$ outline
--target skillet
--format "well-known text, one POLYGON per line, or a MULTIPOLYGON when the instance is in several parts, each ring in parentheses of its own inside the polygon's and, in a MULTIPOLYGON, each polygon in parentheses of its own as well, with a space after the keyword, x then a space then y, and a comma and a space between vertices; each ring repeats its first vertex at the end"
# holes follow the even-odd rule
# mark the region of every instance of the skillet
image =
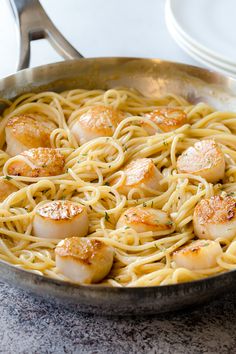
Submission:
MULTIPOLYGON (((205 69, 178 63, 164 61, 157 59, 127 58, 101 58, 85 59, 69 44, 52 23, 37 0, 10 0, 14 13, 19 30, 20 44, 20 52, 18 68, 19 72, 15 74, 0 80, 0 97, 11 99, 30 91, 39 92, 48 90, 59 91, 77 88, 90 89, 107 89, 119 86, 123 86, 135 88, 145 95, 162 95, 170 92, 182 96, 192 103, 203 101, 213 106, 219 110, 236 110, 236 80, 205 69), (30 58, 30 41, 45 37, 67 61, 27 69, 30 58)), ((15 267, 3 261, 0 261, 0 279, 25 290, 31 293, 74 308, 79 311, 103 315, 131 315, 154 314, 181 309, 187 306, 199 304, 208 301, 224 292, 234 290, 236 282, 236 271, 231 271, 201 280, 173 285, 132 288, 116 288, 96 285, 82 286, 48 278, 15 267)), ((4 104, 0 104, 0 113, 4 108, 4 104)))

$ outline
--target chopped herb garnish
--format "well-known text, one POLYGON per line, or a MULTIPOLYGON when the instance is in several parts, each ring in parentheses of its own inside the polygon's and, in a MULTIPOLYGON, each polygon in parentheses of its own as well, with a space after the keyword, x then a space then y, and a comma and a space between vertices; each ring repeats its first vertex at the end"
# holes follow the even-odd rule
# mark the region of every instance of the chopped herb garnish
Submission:
POLYGON ((131 227, 127 226, 126 225, 125 229, 129 229, 131 227))
POLYGON ((151 207, 153 208, 153 200, 151 203, 151 207))
POLYGON ((203 247, 209 246, 209 243, 206 243, 201 246, 203 247))
POLYGON ((7 180, 11 180, 13 178, 10 176, 6 175, 4 178, 7 180))
POLYGON ((165 224, 168 225, 172 225, 174 223, 171 221, 169 221, 165 224))
POLYGON ((105 213, 105 220, 108 221, 109 221, 110 217, 106 211, 105 213))
POLYGON ((147 207, 147 206, 146 202, 143 202, 143 207, 147 207))
POLYGON ((80 154, 83 156, 87 156, 87 153, 82 153, 84 154, 80 154))
POLYGON ((164 140, 163 143, 164 146, 167 146, 168 144, 169 143, 164 140))
POLYGON ((109 182, 105 182, 104 185, 109 186, 110 186, 110 183, 109 182))

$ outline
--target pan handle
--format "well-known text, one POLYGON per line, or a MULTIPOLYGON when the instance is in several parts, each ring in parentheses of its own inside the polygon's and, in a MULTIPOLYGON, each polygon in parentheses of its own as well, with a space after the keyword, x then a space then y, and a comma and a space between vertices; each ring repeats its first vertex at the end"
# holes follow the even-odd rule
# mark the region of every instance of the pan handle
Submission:
POLYGON ((64 59, 83 58, 83 57, 65 38, 59 31, 55 26, 47 15, 43 8, 38 0, 9 0, 14 14, 15 21, 17 25, 19 33, 19 43, 20 51, 18 63, 17 70, 20 70, 29 67, 30 59, 30 43, 31 41, 44 38, 49 40, 49 41, 54 48, 64 59))

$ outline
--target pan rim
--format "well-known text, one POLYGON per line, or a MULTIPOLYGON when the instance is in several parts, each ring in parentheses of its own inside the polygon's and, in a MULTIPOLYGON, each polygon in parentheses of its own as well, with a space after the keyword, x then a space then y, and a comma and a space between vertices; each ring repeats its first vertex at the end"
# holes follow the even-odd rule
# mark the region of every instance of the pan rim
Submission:
POLYGON ((8 75, 0 78, 0 83, 6 80, 22 75, 22 73, 26 73, 32 71, 36 71, 48 68, 70 64, 77 63, 77 62, 102 61, 110 62, 111 61, 119 61, 124 63, 134 61, 144 61, 152 63, 178 66, 179 68, 183 68, 196 70, 205 74, 216 75, 218 79, 222 79, 223 81, 228 80, 232 81, 232 82, 236 83, 236 78, 232 77, 229 75, 225 75, 215 70, 209 68, 205 68, 200 66, 188 64, 182 62, 167 60, 161 58, 153 57, 148 58, 142 57, 118 56, 114 57, 112 56, 106 57, 97 57, 81 58, 62 60, 51 63, 44 64, 33 67, 29 67, 8 75))

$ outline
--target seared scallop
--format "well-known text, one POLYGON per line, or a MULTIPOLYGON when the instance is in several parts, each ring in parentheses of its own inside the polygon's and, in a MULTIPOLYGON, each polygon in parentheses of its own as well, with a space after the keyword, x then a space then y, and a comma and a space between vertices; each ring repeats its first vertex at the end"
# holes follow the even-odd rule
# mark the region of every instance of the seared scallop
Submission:
MULTIPOLYGON (((146 114, 146 117, 150 119, 153 123, 155 123, 161 132, 169 132, 174 130, 178 128, 187 123, 187 116, 185 112, 181 109, 176 107, 160 107, 162 108, 158 108, 150 113, 146 114)), ((143 121, 142 125, 145 129, 151 135, 156 134, 157 130, 147 123, 143 121)))
POLYGON ((28 177, 46 177, 59 175, 64 173, 65 158, 60 152, 60 151, 56 149, 46 148, 35 148, 37 149, 32 149, 25 151, 19 155, 15 157, 8 167, 8 174, 12 175, 28 177))
POLYGON ((157 232, 161 231, 163 235, 174 231, 174 225, 172 221, 166 212, 157 209, 146 207, 131 207, 124 212, 119 219, 116 226, 117 229, 127 227, 133 228, 138 233, 149 231, 157 232))
POLYGON ((65 200, 60 200, 47 203, 39 207, 36 211, 35 216, 33 222, 33 234, 38 237, 43 238, 54 238, 63 239, 63 238, 76 236, 81 237, 87 235, 88 231, 89 222, 86 207, 78 203, 73 202, 65 200))
POLYGON ((142 190, 147 196, 151 194, 148 189, 156 190, 160 190, 160 181, 163 177, 161 173, 154 164, 150 158, 142 158, 140 159, 134 160, 127 165, 126 166, 123 171, 125 175, 125 178, 122 184, 118 189, 121 194, 127 195, 132 188, 138 188, 142 190))
POLYGON ((231 239, 236 236, 236 205, 235 201, 232 197, 228 196, 224 197, 219 196, 215 196, 208 199, 203 199, 199 202, 195 208, 193 218, 194 232, 199 238, 210 239, 214 240, 218 238, 227 239, 231 239))
POLYGON ((36 115, 31 114, 29 115, 21 115, 10 118, 7 123, 5 130, 7 147, 6 151, 9 155, 14 156, 19 154, 24 151, 32 148, 43 147, 50 147, 50 135, 52 131, 56 128, 55 124, 47 120, 36 115))
POLYGON ((100 137, 108 136, 112 136, 116 128, 121 121, 124 117, 124 114, 120 111, 108 106, 97 105, 91 108, 87 112, 80 116, 80 117, 72 126, 71 130, 79 144, 81 145, 93 139, 100 137))
POLYGON ((3 177, 3 178, 0 179, 0 202, 2 202, 11 194, 19 190, 18 189, 18 188, 11 183, 3 177))
POLYGON ((212 140, 204 140, 195 143, 193 147, 189 147, 177 160, 177 168, 179 173, 188 173, 198 175, 204 178, 211 183, 215 183, 224 177, 225 169, 225 162, 224 155, 218 144, 212 140))
POLYGON ((56 266, 61 273, 76 283, 85 284, 95 283, 99 282, 108 275, 113 263, 114 251, 112 247, 106 245, 104 242, 97 240, 85 238, 73 237, 60 241, 55 250, 56 266))
POLYGON ((173 253, 173 259, 178 267, 182 267, 191 270, 198 270, 210 268, 217 266, 217 258, 222 255, 223 252, 219 243, 215 241, 207 240, 197 240, 185 246, 179 250, 173 253))

